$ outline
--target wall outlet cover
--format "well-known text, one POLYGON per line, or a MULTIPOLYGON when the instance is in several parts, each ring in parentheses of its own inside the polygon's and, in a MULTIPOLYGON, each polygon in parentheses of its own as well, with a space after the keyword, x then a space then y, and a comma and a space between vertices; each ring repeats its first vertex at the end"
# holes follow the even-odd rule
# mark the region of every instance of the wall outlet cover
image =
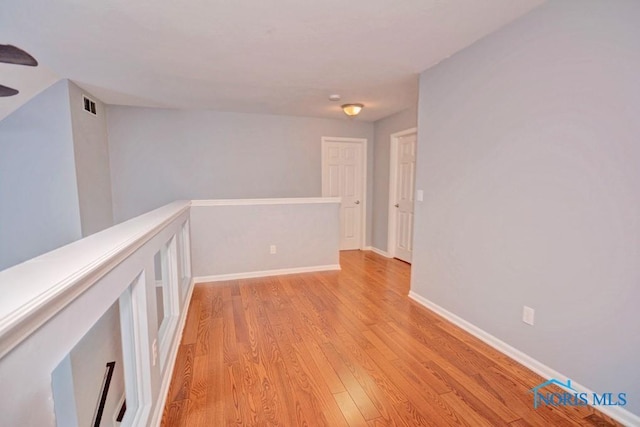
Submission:
POLYGON ((535 310, 532 308, 527 306, 523 306, 522 319, 523 322, 532 326, 534 325, 535 310))
POLYGON ((152 365, 155 366, 157 362, 158 356, 158 350, 157 339, 153 341, 152 348, 152 365))

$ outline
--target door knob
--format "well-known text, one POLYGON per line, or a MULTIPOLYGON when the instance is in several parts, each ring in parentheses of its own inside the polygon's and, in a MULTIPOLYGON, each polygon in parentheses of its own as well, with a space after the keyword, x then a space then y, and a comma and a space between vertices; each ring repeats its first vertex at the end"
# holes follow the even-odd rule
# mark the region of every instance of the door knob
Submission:
POLYGON ((399 204, 397 202, 394 206, 397 208, 399 208, 399 204))
POLYGON ((357 200, 353 203, 358 204, 360 204, 360 202, 361 201, 357 200))

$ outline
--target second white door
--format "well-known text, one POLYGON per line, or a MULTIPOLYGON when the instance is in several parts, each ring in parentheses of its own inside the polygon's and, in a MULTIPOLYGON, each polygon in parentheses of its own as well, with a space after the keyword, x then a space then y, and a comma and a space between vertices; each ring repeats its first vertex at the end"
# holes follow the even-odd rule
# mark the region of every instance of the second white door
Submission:
POLYGON ((393 211, 395 219, 395 238, 393 244, 393 253, 394 257, 410 263, 412 259, 415 179, 416 143, 416 132, 407 134, 398 136, 395 141, 396 158, 395 169, 395 187, 391 193, 395 193, 395 200, 390 200, 393 204, 393 211))
POLYGON ((322 138, 322 191, 323 197, 342 197, 340 213, 340 250, 347 250, 360 249, 362 244, 363 228, 364 196, 364 149, 366 140, 359 140, 353 143, 351 139, 329 138, 322 138))

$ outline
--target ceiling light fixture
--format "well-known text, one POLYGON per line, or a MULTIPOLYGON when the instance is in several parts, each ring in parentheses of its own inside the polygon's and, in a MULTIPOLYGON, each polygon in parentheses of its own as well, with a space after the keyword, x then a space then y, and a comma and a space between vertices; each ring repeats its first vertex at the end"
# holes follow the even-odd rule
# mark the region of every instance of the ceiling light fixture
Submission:
POLYGON ((357 103, 359 104, 345 104, 341 106, 344 112, 347 116, 354 117, 358 115, 364 107, 364 106, 365 105, 357 103))

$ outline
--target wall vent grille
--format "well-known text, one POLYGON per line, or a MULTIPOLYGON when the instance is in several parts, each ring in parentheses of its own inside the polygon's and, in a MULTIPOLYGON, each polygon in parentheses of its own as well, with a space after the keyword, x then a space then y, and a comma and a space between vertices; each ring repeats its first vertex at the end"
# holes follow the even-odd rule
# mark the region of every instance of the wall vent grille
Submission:
POLYGON ((97 117, 96 102, 89 98, 85 95, 83 95, 83 109, 87 112, 97 117))

